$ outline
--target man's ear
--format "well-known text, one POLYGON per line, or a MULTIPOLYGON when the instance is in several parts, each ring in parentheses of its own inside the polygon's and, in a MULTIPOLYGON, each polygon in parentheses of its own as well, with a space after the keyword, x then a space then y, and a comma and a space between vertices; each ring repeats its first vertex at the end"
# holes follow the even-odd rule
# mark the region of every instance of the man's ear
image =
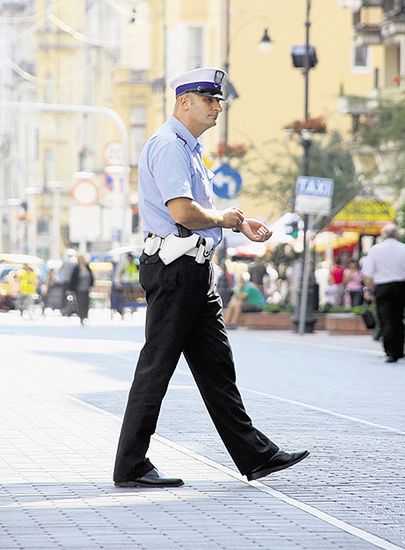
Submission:
POLYGON ((180 96, 180 103, 183 110, 188 111, 190 107, 190 102, 191 104, 190 98, 187 94, 180 96))

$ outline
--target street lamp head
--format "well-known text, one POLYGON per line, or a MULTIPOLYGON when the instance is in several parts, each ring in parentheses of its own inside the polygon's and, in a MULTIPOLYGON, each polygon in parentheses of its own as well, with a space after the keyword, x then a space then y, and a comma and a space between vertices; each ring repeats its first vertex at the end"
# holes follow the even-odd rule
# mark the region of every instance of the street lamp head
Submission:
POLYGON ((264 28, 264 32, 259 44, 259 48, 262 52, 266 52, 267 53, 271 51, 272 45, 272 41, 268 31, 268 28, 264 28))
POLYGON ((291 49, 291 55, 294 68, 305 68, 308 63, 308 69, 314 68, 317 64, 318 60, 316 52, 315 47, 312 46, 308 46, 308 51, 306 45, 294 45, 291 49), (308 62, 306 59, 308 55, 308 62))

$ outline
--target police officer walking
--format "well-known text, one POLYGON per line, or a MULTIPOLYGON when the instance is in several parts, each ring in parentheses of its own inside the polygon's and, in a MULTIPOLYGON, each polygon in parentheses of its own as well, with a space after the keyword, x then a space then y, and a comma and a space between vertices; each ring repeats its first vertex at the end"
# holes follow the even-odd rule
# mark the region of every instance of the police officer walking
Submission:
POLYGON ((251 481, 296 464, 309 455, 308 451, 287 453, 254 427, 244 408, 235 380, 234 364, 222 314, 222 303, 213 283, 213 272, 210 259, 222 236, 222 228, 231 228, 241 232, 252 241, 264 242, 270 238, 271 232, 265 224, 253 218, 247 218, 238 207, 215 211, 212 198, 212 181, 214 174, 207 169, 202 160, 200 136, 208 129, 214 126, 222 109, 220 101, 225 99, 221 91, 228 74, 216 68, 198 68, 180 75, 170 83, 176 94, 174 114, 153 134, 143 149, 139 163, 139 192, 140 212, 146 239, 144 251, 140 258, 140 281, 147 298, 146 341, 140 354, 124 417, 117 453, 114 474, 115 485, 121 487, 155 486, 156 487, 183 486, 183 479, 165 476, 146 457, 151 437, 155 430, 162 401, 181 354, 185 357, 216 429, 240 472, 251 481))

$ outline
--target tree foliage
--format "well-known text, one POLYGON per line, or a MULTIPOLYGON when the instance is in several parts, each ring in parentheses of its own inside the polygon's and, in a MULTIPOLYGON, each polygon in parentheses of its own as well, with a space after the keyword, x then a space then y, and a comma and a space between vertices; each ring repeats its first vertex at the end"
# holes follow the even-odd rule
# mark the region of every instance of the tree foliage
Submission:
POLYGON ((405 151, 405 100, 396 101, 388 100, 380 100, 374 110, 368 117, 365 123, 362 124, 360 131, 360 138, 362 143, 369 145, 378 150, 382 150, 387 143, 394 143, 398 146, 398 150, 405 151))
MULTIPOLYGON (((303 173, 303 152, 288 143, 270 142, 264 146, 264 151, 254 149, 243 164, 244 173, 250 182, 249 187, 243 192, 262 201, 271 201, 276 204, 281 211, 292 211, 294 207, 295 188, 296 178, 303 173)), ((336 130, 319 140, 314 137, 310 149, 310 156, 309 175, 320 177, 332 178, 335 182, 335 187, 332 205, 332 215, 334 215, 362 190, 357 180, 350 150, 341 135, 336 130)), ((330 218, 325 218, 319 223, 319 228, 327 224, 330 218)))
POLYGON ((385 163, 384 173, 380 175, 380 185, 389 186, 398 196, 404 188, 405 174, 405 99, 397 101, 389 100, 380 100, 374 110, 366 119, 361 126, 359 134, 359 139, 361 144, 370 146, 378 153, 389 158, 389 163, 385 163))

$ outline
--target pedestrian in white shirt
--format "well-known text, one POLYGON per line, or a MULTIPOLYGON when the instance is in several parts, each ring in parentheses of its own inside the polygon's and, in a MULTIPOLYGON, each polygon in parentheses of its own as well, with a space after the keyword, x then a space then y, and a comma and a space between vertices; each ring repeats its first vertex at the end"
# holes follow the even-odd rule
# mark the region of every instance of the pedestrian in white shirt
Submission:
POLYGON ((398 229, 393 223, 385 225, 381 231, 382 242, 371 247, 362 265, 362 269, 365 285, 369 291, 374 293, 379 321, 382 329, 383 344, 386 355, 386 362, 393 363, 404 356, 404 326, 403 321, 405 305, 405 244, 398 241, 398 229))

